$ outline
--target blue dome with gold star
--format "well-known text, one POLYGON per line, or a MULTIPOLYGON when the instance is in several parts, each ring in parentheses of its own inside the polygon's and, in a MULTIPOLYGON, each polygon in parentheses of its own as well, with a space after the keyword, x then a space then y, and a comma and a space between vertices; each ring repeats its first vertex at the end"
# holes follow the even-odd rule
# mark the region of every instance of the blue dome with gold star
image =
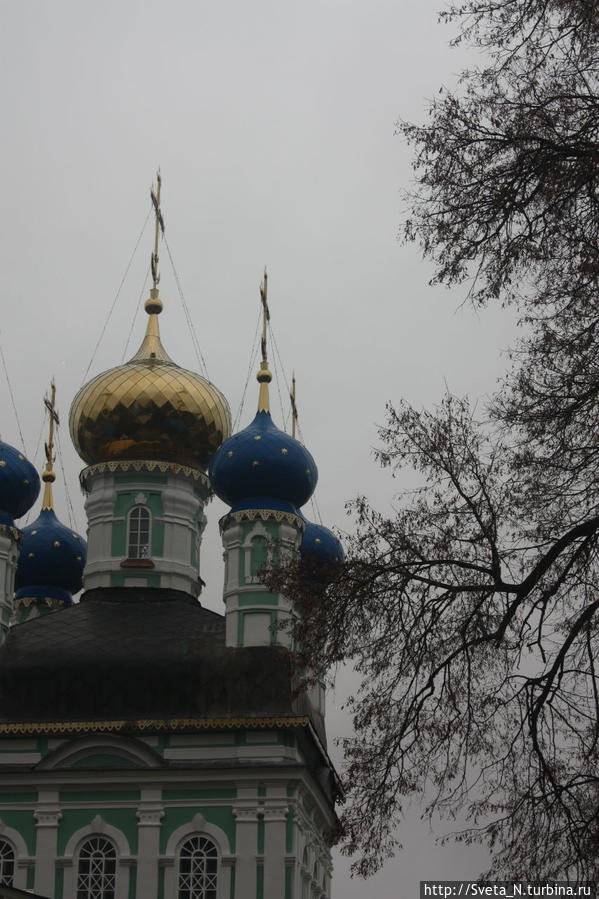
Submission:
POLYGON ((269 508, 273 507, 293 512, 306 503, 314 491, 318 476, 315 461, 307 449, 298 441, 276 427, 268 410, 258 412, 250 425, 227 440, 215 454, 210 465, 210 478, 215 493, 234 510, 253 508, 269 508))
POLYGON ((33 506, 40 492, 40 479, 36 470, 20 451, 0 440, 0 524, 14 526, 14 520, 23 516, 33 506))
POLYGON ((15 583, 16 592, 15 599, 30 598, 53 598, 68 603, 72 602, 72 595, 82 589, 82 577, 86 559, 87 545, 83 537, 61 523, 52 508, 43 508, 38 518, 30 525, 23 529, 23 540, 17 568, 15 583))
POLYGON ((306 520, 306 526, 300 547, 301 559, 310 563, 323 564, 341 563, 345 560, 345 554, 341 542, 329 528, 306 520))

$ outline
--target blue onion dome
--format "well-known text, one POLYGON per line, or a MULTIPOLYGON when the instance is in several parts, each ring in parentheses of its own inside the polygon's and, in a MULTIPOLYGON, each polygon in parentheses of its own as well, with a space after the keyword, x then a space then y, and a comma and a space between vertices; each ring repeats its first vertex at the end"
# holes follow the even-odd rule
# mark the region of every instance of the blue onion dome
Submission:
POLYGON ((312 559, 324 562, 344 562, 345 554, 341 542, 329 528, 307 521, 300 548, 301 559, 312 559))
POLYGON ((235 510, 253 508, 274 508, 292 512, 306 503, 314 491, 317 481, 317 467, 311 454, 301 443, 276 427, 268 410, 259 411, 250 425, 227 440, 213 457, 209 470, 211 483, 216 495, 235 510))
POLYGON ((53 508, 42 508, 40 515, 32 524, 23 529, 23 541, 17 567, 15 583, 16 592, 15 599, 27 597, 52 598, 71 603, 72 595, 83 588, 82 577, 86 559, 87 545, 85 539, 58 521, 53 508))
POLYGON ((209 467, 209 474, 214 493, 236 511, 255 509, 273 509, 297 514, 297 509, 306 503, 316 488, 318 474, 314 458, 301 443, 276 427, 270 415, 269 386, 273 376, 268 368, 266 339, 269 316, 267 301, 267 272, 260 290, 263 312, 262 359, 256 378, 260 386, 257 413, 251 424, 224 442, 213 457, 209 467))
POLYGON ((20 451, 0 440, 0 524, 14 526, 14 520, 23 516, 33 506, 40 492, 40 479, 36 470, 20 451))
POLYGON ((325 584, 332 580, 338 567, 345 560, 345 554, 341 543, 332 531, 325 526, 306 521, 306 526, 300 546, 300 556, 304 567, 308 572, 310 579, 325 584))

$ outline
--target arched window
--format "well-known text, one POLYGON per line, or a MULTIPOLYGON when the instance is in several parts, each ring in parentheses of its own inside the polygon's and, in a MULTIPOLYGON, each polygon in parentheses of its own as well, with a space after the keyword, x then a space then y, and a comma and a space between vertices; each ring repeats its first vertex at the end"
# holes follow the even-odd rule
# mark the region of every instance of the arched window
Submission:
POLYGON ((267 561, 267 539, 263 536, 254 536, 251 540, 251 551, 250 574, 253 580, 257 580, 260 572, 266 567, 267 561))
POLYGON ((12 845, 7 841, 3 839, 0 842, 0 885, 5 886, 12 886, 13 882, 15 859, 15 854, 12 845))
POLYGON ((194 835, 186 840, 180 848, 179 858, 178 890, 177 895, 178 899, 216 899, 217 895, 218 854, 215 844, 207 838, 199 835, 194 835))
POLYGON ((84 842, 79 852, 76 899, 114 899, 115 895, 116 865, 116 849, 112 842, 104 837, 96 836, 90 838, 84 842))
POLYGON ((150 529, 151 517, 147 508, 143 506, 135 506, 130 513, 129 518, 128 553, 128 558, 133 559, 146 559, 150 558, 150 529))

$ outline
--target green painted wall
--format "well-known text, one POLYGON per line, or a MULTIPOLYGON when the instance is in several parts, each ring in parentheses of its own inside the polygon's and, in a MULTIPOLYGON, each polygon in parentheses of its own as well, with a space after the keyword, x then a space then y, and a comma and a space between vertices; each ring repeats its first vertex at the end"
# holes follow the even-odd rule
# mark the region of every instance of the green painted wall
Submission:
POLYGON ((58 856, 63 855, 68 841, 75 832, 82 828, 90 825, 94 817, 98 814, 109 824, 122 831, 128 840, 131 854, 137 855, 137 826, 136 809, 101 809, 93 808, 91 809, 63 809, 63 816, 59 826, 58 841, 58 856))
POLYGON ((151 556, 158 558, 163 557, 164 547, 164 523, 157 520, 163 513, 163 503, 161 493, 156 491, 149 491, 139 488, 135 490, 118 492, 114 507, 114 517, 125 519, 121 521, 113 521, 111 540, 111 557, 125 557, 127 553, 127 519, 130 511, 136 504, 135 499, 140 492, 144 492, 147 497, 146 504, 152 516, 151 527, 151 556))
POLYGON ((115 485, 123 485, 132 484, 139 485, 141 481, 144 486, 139 486, 137 491, 145 489, 145 485, 163 485, 167 483, 167 475, 149 474, 149 473, 126 474, 115 474, 115 485))
POLYGON ((210 789, 188 790, 166 789, 162 791, 163 800, 182 800, 199 799, 203 800, 210 799, 233 799, 237 797, 237 792, 235 788, 225 788, 221 789, 210 789))
MULTIPOLYGON (((129 888, 128 899, 136 899, 136 893, 137 871, 137 864, 131 866, 129 870, 129 888)), ((148 899, 148 897, 143 897, 143 899, 148 899)))
POLYGON ((18 831, 25 841, 29 854, 34 856, 36 843, 36 831, 32 808, 25 810, 12 810, 3 808, 1 816, 5 825, 18 831))
POLYGON ((28 803, 37 803, 38 797, 37 791, 24 791, 20 792, 0 792, 0 805, 23 802, 28 803))
POLYGON ((258 535, 250 539, 250 573, 252 577, 256 577, 265 567, 267 563, 267 538, 263 536, 258 535))
POLYGON ((265 828, 264 819, 262 815, 258 817, 257 828, 257 854, 262 855, 264 854, 265 834, 265 828))
POLYGON ((194 816, 199 811, 207 821, 214 824, 222 829, 228 837, 232 853, 235 853, 235 821, 231 807, 213 807, 197 806, 190 808, 176 808, 166 809, 162 824, 160 840, 160 852, 164 853, 171 834, 182 825, 190 823, 194 816))
POLYGON ((63 897, 64 881, 64 869, 61 867, 57 867, 55 873, 55 897, 63 897))
MULTIPOLYGON (((253 522, 245 522, 242 526, 242 536, 241 540, 242 544, 239 554, 238 581, 240 585, 246 585, 245 572, 245 552, 251 553, 251 546, 244 546, 250 534, 254 529, 255 525, 253 522)), ((266 522, 260 522, 266 531, 267 535, 267 541, 272 543, 273 549, 273 557, 276 562, 278 552, 277 547, 277 542, 279 535, 279 526, 277 522, 268 521, 266 522)), ((266 546, 264 546, 264 561, 266 561, 266 546)), ((250 573, 252 570, 253 558, 250 563, 250 573)), ((258 554, 256 554, 256 561, 258 558, 258 554)))
POLYGON ((258 863, 256 873, 256 899, 264 899, 264 871, 263 864, 258 863))
POLYGON ((111 537, 111 557, 125 557, 126 553, 126 522, 122 521, 113 522, 111 537))
POLYGON ((135 768, 137 767, 134 761, 120 756, 108 754, 92 754, 75 762, 69 767, 76 768, 135 768))
POLYGON ((141 795, 140 790, 120 790, 92 791, 83 789, 82 791, 71 790, 59 792, 59 800, 61 803, 78 802, 87 802, 91 803, 98 802, 125 801, 140 801, 141 795))

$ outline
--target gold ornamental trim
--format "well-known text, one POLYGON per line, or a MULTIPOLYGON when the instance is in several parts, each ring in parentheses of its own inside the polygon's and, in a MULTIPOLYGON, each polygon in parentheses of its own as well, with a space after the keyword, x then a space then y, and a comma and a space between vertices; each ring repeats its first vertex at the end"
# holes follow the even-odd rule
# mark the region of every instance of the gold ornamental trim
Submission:
POLYGON ((190 730, 197 731, 219 729, 288 729, 308 726, 309 720, 307 716, 286 716, 288 717, 258 718, 183 718, 92 721, 35 722, 9 722, 0 724, 0 734, 21 735, 82 734, 105 732, 138 731, 171 731, 190 730))
POLYGON ((221 518, 219 522, 219 526, 221 534, 232 521, 239 523, 246 521, 265 520, 273 520, 279 523, 284 521, 289 524, 298 526, 302 533, 305 529, 305 521, 298 515, 288 512, 280 510, 264 509, 248 509, 231 512, 221 518))
POLYGON ((0 533, 8 534, 18 543, 22 542, 23 538, 23 533, 15 526, 4 524, 0 524, 0 533))
POLYGON ((15 608, 23 607, 28 608, 33 604, 39 603, 43 603, 50 608, 58 609, 67 604, 66 601, 53 597, 22 597, 15 599, 14 604, 15 608))
POLYGON ((177 463, 154 460, 115 460, 95 464, 87 467, 82 470, 79 477, 82 490, 87 492, 87 482, 89 478, 99 474, 121 472, 146 472, 150 473, 158 471, 162 474, 180 474, 202 484, 206 489, 211 490, 209 479, 205 473, 197 469, 177 463))

